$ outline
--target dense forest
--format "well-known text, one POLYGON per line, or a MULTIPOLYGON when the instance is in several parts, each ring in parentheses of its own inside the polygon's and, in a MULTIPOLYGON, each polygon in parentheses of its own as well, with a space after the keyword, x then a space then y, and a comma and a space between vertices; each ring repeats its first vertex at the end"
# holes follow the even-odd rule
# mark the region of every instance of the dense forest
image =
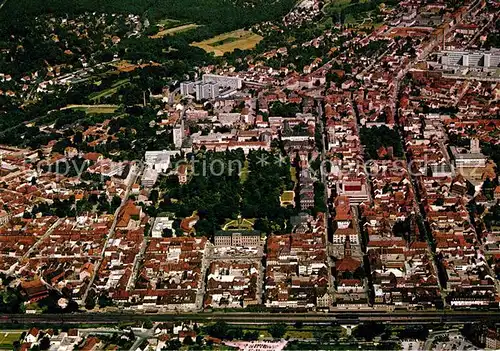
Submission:
POLYGON ((106 0, 89 0, 73 1, 68 5, 68 1, 58 0, 20 0, 12 1, 8 0, 0 15, 0 22, 4 28, 11 26, 22 29, 24 19, 43 14, 66 15, 75 15, 86 11, 93 12, 129 13, 143 15, 150 19, 153 23, 162 18, 172 18, 204 25, 205 30, 219 32, 240 28, 247 27, 259 22, 270 20, 283 16, 293 7, 294 0, 277 0, 273 1, 259 0, 106 0))

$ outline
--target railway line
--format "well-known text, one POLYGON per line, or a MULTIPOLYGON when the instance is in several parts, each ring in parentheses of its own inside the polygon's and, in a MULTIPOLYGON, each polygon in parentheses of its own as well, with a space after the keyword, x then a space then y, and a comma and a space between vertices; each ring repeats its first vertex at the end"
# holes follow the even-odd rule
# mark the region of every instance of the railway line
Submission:
POLYGON ((398 311, 390 312, 367 310, 363 311, 340 311, 332 313, 271 313, 239 312, 161 313, 150 314, 146 313, 85 313, 63 314, 42 314, 38 315, 22 314, 4 315, 0 316, 0 325, 6 326, 10 325, 27 324, 77 325, 81 324, 92 325, 115 324, 122 322, 137 322, 148 320, 158 322, 187 320, 201 322, 207 322, 219 320, 223 320, 229 323, 240 324, 269 324, 280 322, 291 324, 300 321, 304 323, 317 324, 329 323, 342 324, 356 324, 373 321, 396 324, 411 324, 434 323, 457 324, 468 322, 489 321, 500 321, 500 311, 449 311, 445 310, 437 311, 411 311, 398 311))

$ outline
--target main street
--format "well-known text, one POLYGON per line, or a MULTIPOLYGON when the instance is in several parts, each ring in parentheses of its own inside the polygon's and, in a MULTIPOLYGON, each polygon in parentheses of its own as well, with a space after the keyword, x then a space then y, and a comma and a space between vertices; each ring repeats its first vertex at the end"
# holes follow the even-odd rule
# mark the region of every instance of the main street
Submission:
POLYGON ((143 170, 143 165, 141 164, 135 168, 131 168, 130 172, 135 172, 133 178, 127 185, 126 190, 124 196, 120 205, 116 210, 114 214, 114 218, 112 224, 110 228, 98 262, 96 264, 90 281, 83 295, 82 300, 83 305, 87 298, 89 291, 93 288, 94 282, 98 274, 100 268, 104 260, 104 256, 107 248, 111 240, 113 239, 119 215, 123 207, 126 205, 132 185, 136 183, 139 177, 143 170))
POLYGON ((298 321, 311 324, 328 324, 332 323, 343 324, 355 324, 365 322, 375 322, 397 324, 414 324, 433 323, 460 324, 470 322, 486 321, 491 322, 500 322, 500 311, 449 311, 445 310, 435 311, 393 311, 395 312, 372 310, 346 310, 333 313, 274 313, 264 312, 260 313, 238 312, 218 312, 145 314, 141 313, 86 313, 64 314, 44 314, 36 315, 26 314, 4 315, 0 316, 0 324, 4 327, 21 324, 28 325, 32 324, 37 325, 95 325, 116 324, 122 322, 141 322, 147 320, 158 322, 186 320, 200 322, 212 322, 218 320, 223 320, 229 323, 238 324, 270 324, 280 322, 292 324, 298 321))

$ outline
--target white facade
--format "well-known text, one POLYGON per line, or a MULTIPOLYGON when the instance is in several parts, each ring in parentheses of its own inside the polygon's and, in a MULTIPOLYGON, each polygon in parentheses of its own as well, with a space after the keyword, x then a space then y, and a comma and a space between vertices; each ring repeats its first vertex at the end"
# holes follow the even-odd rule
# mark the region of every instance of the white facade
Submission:
POLYGON ((180 154, 180 151, 172 151, 162 150, 160 151, 146 151, 145 156, 145 164, 149 167, 161 173, 165 173, 170 167, 170 157, 180 154))
POLYGON ((153 225, 152 229, 151 234, 153 238, 158 238, 162 237, 163 231, 164 229, 168 229, 172 230, 172 227, 174 220, 168 217, 157 217, 153 225))

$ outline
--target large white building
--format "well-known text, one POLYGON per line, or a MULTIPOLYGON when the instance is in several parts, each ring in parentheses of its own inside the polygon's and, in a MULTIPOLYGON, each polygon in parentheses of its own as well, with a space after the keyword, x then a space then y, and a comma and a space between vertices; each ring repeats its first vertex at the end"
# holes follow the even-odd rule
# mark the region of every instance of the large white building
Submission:
POLYGON ((219 75, 210 74, 207 74, 203 75, 202 80, 205 83, 216 83, 224 87, 226 87, 234 89, 241 89, 243 80, 241 78, 235 77, 231 77, 219 75))
POLYGON ((500 66, 500 49, 495 49, 488 51, 479 50, 473 51, 445 50, 438 53, 438 61, 445 66, 449 67, 466 66, 464 67, 490 68, 494 69, 500 66))
POLYGON ((143 173, 141 180, 141 184, 145 187, 148 188, 152 188, 156 182, 158 177, 158 172, 155 170, 151 168, 146 168, 143 173))
POLYGON ((464 168, 485 167, 487 159, 485 155, 481 153, 478 139, 473 138, 470 142, 470 149, 465 152, 465 150, 461 150, 454 146, 451 146, 450 148, 455 164, 455 168, 464 168))
POLYGON ((157 172, 164 173, 169 169, 171 165, 171 160, 170 162, 171 157, 175 156, 180 154, 180 151, 176 150, 170 151, 164 150, 159 151, 146 151, 145 156, 145 162, 146 166, 157 171, 157 172))
POLYGON ((202 80, 191 82, 182 82, 180 85, 180 91, 183 96, 192 95, 190 96, 195 96, 196 100, 213 99, 230 94, 235 91, 242 88, 243 79, 236 77, 232 77, 210 74, 205 74, 202 78, 202 80))

